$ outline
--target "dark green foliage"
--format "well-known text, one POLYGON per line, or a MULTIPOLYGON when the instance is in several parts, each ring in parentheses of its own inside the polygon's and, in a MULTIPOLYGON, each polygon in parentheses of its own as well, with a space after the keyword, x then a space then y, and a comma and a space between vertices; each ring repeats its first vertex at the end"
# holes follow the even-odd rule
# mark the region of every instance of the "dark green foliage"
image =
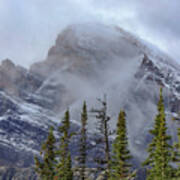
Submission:
MULTIPOLYGON (((98 149, 94 159, 98 166, 97 173, 101 174, 103 180, 128 180, 133 179, 136 173, 132 171, 132 167, 130 162, 131 158, 130 152, 128 148, 128 142, 126 122, 126 115, 124 111, 120 111, 118 118, 116 133, 116 137, 113 146, 112 157, 110 157, 110 147, 109 138, 111 134, 109 127, 109 122, 110 118, 107 114, 107 106, 106 99, 103 100, 99 100, 103 108, 95 109, 91 109, 98 121, 98 133, 96 141, 98 149)), ((160 92, 160 98, 157 107, 158 113, 155 118, 154 127, 150 132, 152 136, 152 140, 148 147, 148 157, 143 164, 147 169, 147 180, 180 180, 180 129, 178 129, 178 142, 174 146, 174 151, 169 143, 171 137, 167 135, 167 129, 163 96, 161 87, 160 92), (176 169, 172 167, 172 162, 177 162, 177 167, 176 169)), ((38 175, 41 180, 73 180, 72 161, 69 147, 71 138, 73 134, 70 131, 70 117, 68 109, 65 114, 60 127, 59 128, 60 138, 57 144, 53 133, 53 129, 51 126, 46 142, 42 145, 41 154, 41 160, 35 157, 35 169, 38 175)), ((83 180, 87 179, 86 175, 87 145, 87 121, 88 119, 86 103, 84 103, 81 115, 81 126, 79 146, 78 169, 80 173, 80 179, 83 180)))
POLYGON ((154 154, 156 146, 156 142, 160 127, 160 121, 161 115, 163 111, 164 107, 163 101, 162 90, 160 93, 160 97, 157 108, 158 108, 158 113, 156 117, 155 118, 154 128, 153 129, 149 131, 152 136, 153 136, 152 141, 149 145, 147 150, 149 155, 145 162, 143 164, 144 166, 148 165, 146 166, 153 166, 154 162, 154 154))
POLYGON ((45 180, 53 180, 53 179, 55 175, 55 162, 56 164, 55 156, 56 158, 55 151, 55 145, 56 141, 53 132, 53 128, 51 127, 49 131, 49 133, 47 139, 43 145, 42 146, 41 153, 40 153, 42 157, 42 161, 35 157, 35 170, 40 178, 40 179, 45 180))
POLYGON ((173 163, 174 161, 177 165, 177 169, 175 169, 174 173, 174 177, 178 180, 180 180, 180 129, 179 127, 177 131, 178 131, 177 137, 178 135, 178 142, 174 144, 173 159, 173 163))
POLYGON ((177 162, 178 168, 176 174, 176 178, 177 176, 180 180, 180 127, 178 130, 178 143, 176 144, 177 152, 177 162))
POLYGON ((56 169, 56 178, 54 179, 61 180, 71 180, 73 179, 72 164, 71 155, 69 150, 69 146, 71 135, 69 131, 70 127, 70 117, 68 109, 65 113, 64 120, 63 118, 62 124, 59 128, 59 131, 61 135, 60 140, 59 148, 57 152, 58 164, 57 162, 56 169))
POLYGON ((172 176, 173 169, 171 168, 170 164, 172 160, 172 148, 169 143, 169 141, 171 137, 167 135, 166 130, 167 132, 165 113, 163 98, 162 91, 162 87, 160 90, 160 98, 158 104, 158 113, 155 119, 155 122, 154 129, 149 132, 153 135, 152 143, 149 146, 148 150, 149 156, 145 162, 144 165, 148 166, 148 173, 147 180, 169 180, 172 176))
POLYGON ((87 109, 86 102, 84 102, 83 108, 81 116, 81 127, 82 125, 80 135, 81 136, 80 139, 80 143, 79 147, 80 155, 78 159, 79 161, 80 174, 80 178, 81 180, 85 180, 85 175, 86 165, 87 149, 87 121, 88 120, 87 109))
POLYGON ((130 152, 128 149, 128 140, 127 136, 126 119, 126 115, 124 111, 120 111, 118 119, 116 134, 116 136, 115 140, 113 144, 113 152, 111 170, 111 174, 109 179, 112 180, 126 180, 131 177, 135 175, 135 174, 131 172, 131 165, 129 162, 129 161, 131 158, 130 152))

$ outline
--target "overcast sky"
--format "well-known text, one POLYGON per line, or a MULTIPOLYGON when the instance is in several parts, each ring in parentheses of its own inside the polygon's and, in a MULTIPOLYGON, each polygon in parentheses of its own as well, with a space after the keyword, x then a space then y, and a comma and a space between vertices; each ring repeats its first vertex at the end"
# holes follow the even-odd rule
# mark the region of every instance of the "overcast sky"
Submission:
POLYGON ((180 63, 180 0, 132 0, 28 0, 0 0, 0 60, 7 58, 12 59, 15 63, 28 66, 34 62, 44 59, 50 46, 52 46, 58 33, 69 24, 98 21, 108 24, 115 24, 120 26, 155 44, 168 53, 180 63))

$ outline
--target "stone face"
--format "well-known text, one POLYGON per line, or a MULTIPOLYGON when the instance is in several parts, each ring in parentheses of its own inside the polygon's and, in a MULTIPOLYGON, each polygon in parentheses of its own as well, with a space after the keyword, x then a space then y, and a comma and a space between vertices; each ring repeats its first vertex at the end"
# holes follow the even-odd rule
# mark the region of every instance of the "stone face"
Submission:
POLYGON ((42 82, 42 78, 34 74, 32 74, 26 69, 22 67, 14 65, 11 60, 7 60, 9 59, 2 61, 0 68, 0 89, 12 95, 18 96, 21 97, 25 94, 27 95, 27 93, 33 92, 39 88, 41 86, 42 82))
POLYGON ((46 126, 49 120, 48 117, 44 118, 44 124, 40 124, 40 118, 42 118, 37 115, 41 113, 37 108, 34 116, 31 111, 36 109, 31 106, 27 106, 27 104, 24 104, 8 96, 4 93, 0 93, 0 107, 1 105, 0 112, 0 164, 11 164, 15 166, 24 167, 31 165, 33 162, 33 153, 39 150, 41 142, 46 138, 47 134, 47 128, 46 126), (31 121, 31 114, 33 118, 34 117, 31 121), (36 116, 36 122, 34 121, 36 116), (30 108, 30 111, 27 109, 30 108))
POLYGON ((48 55, 45 61, 37 63, 31 66, 31 72, 38 72, 41 74, 45 75, 63 68, 68 71, 75 73, 80 73, 84 75, 93 76, 93 73, 97 73, 95 70, 97 65, 99 70, 105 66, 107 62, 111 61, 115 58, 123 57, 125 58, 135 56, 138 54, 138 50, 136 46, 135 46, 130 42, 126 40, 122 37, 121 33, 116 30, 116 29, 100 25, 77 25, 73 26, 70 26, 61 33, 57 38, 55 45, 49 50, 48 55), (98 32, 98 30, 103 30, 103 33, 98 32), (128 46, 128 51, 126 51, 126 46, 128 46))

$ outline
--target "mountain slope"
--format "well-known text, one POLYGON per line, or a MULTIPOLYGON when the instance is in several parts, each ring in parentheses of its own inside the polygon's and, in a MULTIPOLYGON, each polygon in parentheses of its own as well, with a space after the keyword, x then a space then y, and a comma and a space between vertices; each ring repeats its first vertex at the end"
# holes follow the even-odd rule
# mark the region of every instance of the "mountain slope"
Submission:
MULTIPOLYGON (((86 99, 90 110, 93 106, 97 106, 96 99, 106 93, 108 98, 108 103, 109 113, 112 117, 111 128, 114 129, 116 124, 117 115, 120 109, 124 108, 127 113, 129 138, 131 150, 137 161, 141 161, 145 156, 145 147, 150 139, 147 132, 151 128, 156 111, 156 105, 160 86, 164 87, 165 102, 169 128, 169 132, 175 137, 176 122, 171 121, 172 116, 178 117, 180 106, 180 66, 169 57, 151 45, 118 27, 111 27, 100 24, 80 24, 70 26, 58 35, 55 45, 49 50, 46 60, 33 64, 29 70, 15 65, 9 60, 4 60, 0 67, 0 163, 7 166, 12 165, 18 167, 27 167, 31 165, 33 160, 33 153, 38 153, 41 142, 46 138, 48 126, 57 124, 65 109, 70 106, 71 112, 71 116, 74 120, 74 128, 78 128, 79 120, 79 113, 82 105, 82 101, 86 99)), ((92 139, 95 127, 95 121, 92 117, 89 122, 89 131, 92 139)))

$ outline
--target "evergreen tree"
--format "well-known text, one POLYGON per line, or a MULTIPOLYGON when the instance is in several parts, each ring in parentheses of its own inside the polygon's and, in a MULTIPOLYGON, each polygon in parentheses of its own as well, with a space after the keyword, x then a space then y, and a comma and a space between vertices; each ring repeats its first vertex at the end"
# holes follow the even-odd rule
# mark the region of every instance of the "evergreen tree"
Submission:
POLYGON ((53 179, 55 175, 55 162, 56 164, 55 156, 56 158, 55 149, 55 145, 56 141, 53 132, 53 127, 51 127, 49 131, 49 133, 46 141, 43 143, 42 148, 40 153, 42 157, 42 160, 39 160, 36 156, 35 159, 35 171, 36 171, 38 175, 41 180, 53 180, 53 179))
POLYGON ((85 174, 86 167, 87 147, 87 120, 88 120, 87 109, 86 102, 84 102, 83 108, 81 116, 81 127, 82 125, 80 135, 81 136, 80 139, 80 145, 79 152, 80 150, 80 155, 78 159, 79 160, 80 174, 80 178, 81 180, 85 180, 86 179, 85 174))
POLYGON ((170 164, 172 160, 172 151, 171 153, 172 148, 169 143, 170 138, 171 137, 167 135, 166 131, 167 131, 165 114, 164 101, 163 102, 162 87, 160 90, 160 98, 158 104, 158 113, 155 119, 155 122, 154 129, 150 132, 153 136, 152 142, 150 144, 148 150, 149 156, 145 162, 144 165, 148 166, 147 180, 169 180, 172 176, 172 169, 170 165, 170 164))
POLYGON ((129 162, 129 161, 131 158, 130 152, 128 149, 128 140, 127 136, 126 119, 126 115, 124 111, 120 111, 118 119, 116 134, 116 136, 115 140, 113 144, 113 152, 111 170, 111 174, 109 179, 112 180, 127 180, 131 177, 135 176, 135 172, 134 174, 131 170, 131 165, 129 162))
POLYGON ((177 131, 178 131, 177 137, 178 135, 178 141, 175 145, 174 143, 173 159, 173 163, 174 161, 177 165, 177 168, 174 173, 174 177, 176 177, 173 179, 180 180, 180 129, 179 127, 177 131))
POLYGON ((61 135, 60 139, 59 150, 58 148, 57 154, 58 162, 56 166, 56 178, 54 179, 61 180, 71 180, 73 179, 72 164, 71 154, 69 148, 70 139, 72 135, 69 131, 70 129, 70 117, 68 109, 65 113, 64 120, 63 118, 62 124, 59 128, 59 131, 61 135))
POLYGON ((102 149, 100 148, 98 153, 97 154, 96 158, 95 156, 95 161, 96 161, 100 170, 104 170, 105 172, 104 179, 108 179, 110 170, 110 151, 109 140, 109 136, 111 133, 109 129, 109 125, 108 122, 110 121, 110 117, 107 114, 107 106, 106 97, 104 97, 104 100, 98 99, 102 106, 102 108, 98 109, 92 109, 91 112, 96 114, 96 118, 98 121, 98 126, 97 128, 99 132, 99 135, 97 135, 96 143, 100 145, 100 143, 103 147, 102 149))
POLYGON ((149 145, 147 150, 149 155, 145 162, 143 162, 143 166, 151 166, 151 168, 154 164, 154 154, 156 146, 156 140, 159 132, 160 126, 160 121, 161 113, 163 110, 164 106, 163 101, 162 90, 160 90, 160 98, 157 106, 158 112, 158 113, 155 118, 154 128, 148 132, 150 132, 150 133, 153 137, 151 143, 149 145))
POLYGON ((177 176, 178 180, 180 180, 180 128, 178 128, 178 143, 176 144, 177 152, 177 162, 178 168, 176 174, 176 178, 177 176))
POLYGON ((157 137, 156 147, 155 152, 155 165, 153 169, 154 172, 153 173, 156 179, 168 180, 172 177, 172 169, 170 165, 171 160, 172 156, 171 151, 172 150, 170 145, 168 142, 169 139, 170 141, 170 135, 169 137, 166 133, 167 128, 166 125, 165 116, 163 117, 162 115, 161 120, 160 127, 158 136, 157 137))

